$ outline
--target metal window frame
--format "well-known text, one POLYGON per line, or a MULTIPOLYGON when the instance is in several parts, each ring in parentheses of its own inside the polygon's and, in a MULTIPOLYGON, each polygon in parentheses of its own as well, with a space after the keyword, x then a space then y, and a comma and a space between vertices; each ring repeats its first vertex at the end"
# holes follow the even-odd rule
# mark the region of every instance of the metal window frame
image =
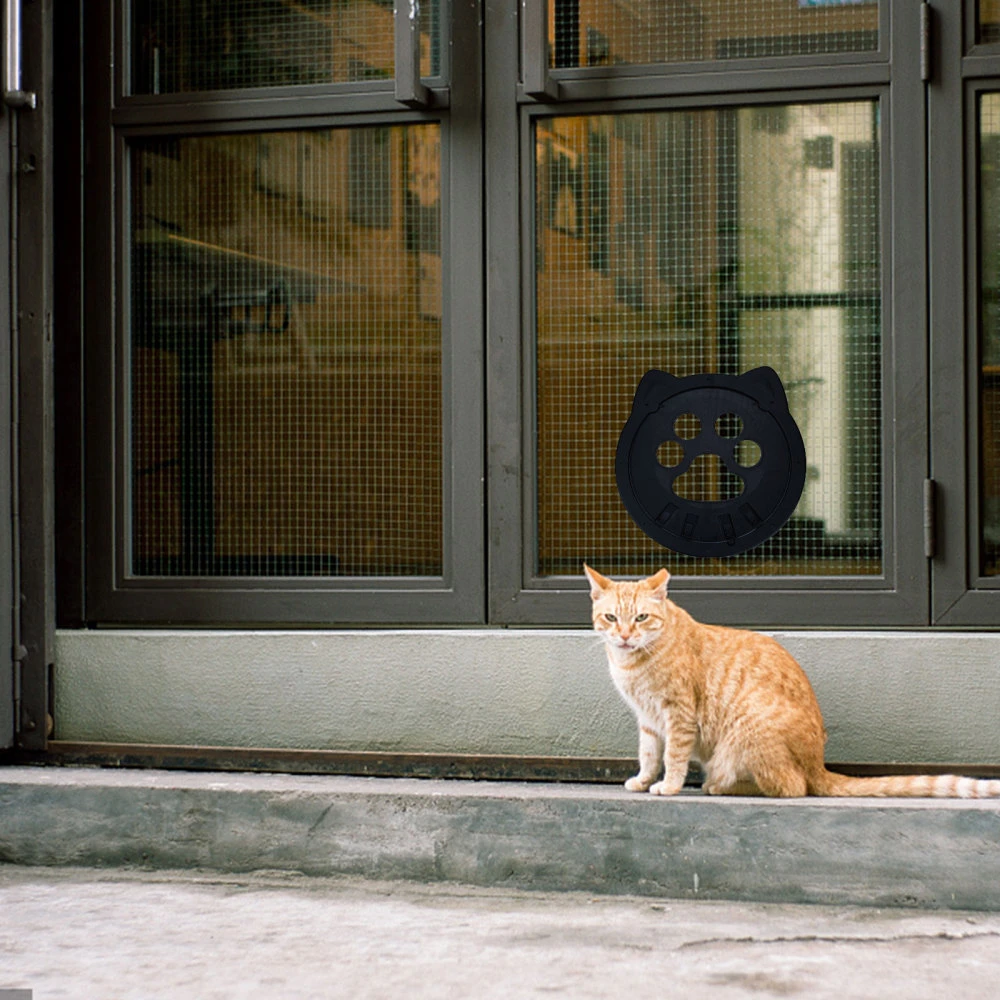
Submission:
MULTIPOLYGON (((0 648, 6 651, 0 658, 0 750, 12 747, 17 734, 15 685, 16 653, 14 649, 15 569, 13 536, 16 482, 12 460, 17 451, 13 447, 12 398, 15 386, 14 330, 12 326, 12 289, 9 269, 0 282, 0 534, 0 605, 5 611, 0 617, 0 648)), ((7 113, 0 116, 0 169, 6 177, 12 180, 10 151, 12 115, 7 113)), ((15 247, 10 216, 10 199, 0 199, 0 236, 11 253, 15 247)))
POLYGON ((517 100, 555 100, 566 101, 747 91, 789 88, 789 74, 799 74, 803 86, 834 86, 843 80, 846 70, 855 82, 874 82, 882 77, 890 59, 892 8, 900 0, 880 0, 878 16, 878 46, 870 51, 711 59, 642 64, 638 63, 550 69, 544 65, 546 30, 544 19, 525 19, 525 12, 534 7, 529 0, 523 0, 520 46, 521 73, 517 87, 517 100))
POLYGON ((89 12, 85 29, 88 198, 85 203, 85 339, 87 472, 85 622, 104 624, 407 624, 476 623, 484 620, 482 429, 481 153, 478 20, 469 5, 452 4, 454 97, 439 87, 429 110, 411 110, 396 102, 391 84, 334 85, 329 88, 278 88, 150 98, 124 95, 127 40, 122 31, 124 3, 108 2, 89 12), (131 137, 181 135, 419 122, 438 122, 442 128, 443 241, 445 245, 442 336, 443 573, 440 577, 332 578, 129 578, 124 557, 128 534, 124 505, 127 456, 123 353, 127 285, 123 283, 129 203, 126 144, 131 137))
POLYGON ((488 0, 486 7, 486 157, 498 176, 487 188, 489 469, 490 613, 493 621, 509 624, 588 624, 589 609, 582 577, 534 577, 533 327, 530 289, 534 280, 532 256, 521 249, 533 246, 530 123, 536 115, 709 107, 861 97, 879 99, 882 108, 883 356, 883 417, 884 572, 881 577, 675 577, 674 592, 690 611, 705 619, 760 626, 851 626, 927 624, 929 567, 917 540, 922 537, 921 485, 926 475, 927 387, 925 261, 924 101, 916 7, 892 0, 883 0, 880 52, 852 61, 809 56, 809 68, 772 59, 754 60, 754 67, 719 62, 660 77, 651 66, 645 76, 603 76, 578 70, 579 88, 573 89, 569 71, 556 71, 559 99, 533 100, 522 91, 517 105, 500 83, 517 73, 518 45, 510 2, 488 0))
MULTIPOLYGON (((225 111, 236 109, 235 117, 241 117, 249 102, 257 115, 267 108, 280 115, 282 107, 286 114, 318 107, 317 113, 324 113, 332 102, 347 110, 371 110, 373 106, 385 107, 385 98, 396 98, 397 86, 393 79, 282 86, 245 87, 214 90, 174 92, 158 95, 132 93, 131 80, 133 53, 128 43, 131 38, 131 9, 126 0, 114 4, 114 36, 119 40, 113 70, 113 99, 115 108, 125 111, 130 108, 139 116, 161 109, 169 117, 172 107, 194 105, 202 108, 205 113, 226 116, 225 111)), ((439 0, 438 19, 439 34, 438 73, 419 79, 427 91, 425 106, 436 109, 447 108, 449 101, 449 85, 452 61, 451 0, 439 0)), ((404 19, 408 22, 409 8, 405 8, 404 19)), ((411 65, 410 70, 419 73, 419 68, 411 65)), ((394 42, 402 41, 397 33, 394 42)), ((398 5, 408 0, 397 0, 398 5)))
POLYGON ((8 648, 13 654, 14 745, 21 750, 45 750, 51 726, 55 622, 53 311, 54 293, 53 268, 52 101, 54 0, 42 0, 24 7, 21 27, 25 85, 37 94, 37 106, 6 113, 6 135, 10 140, 11 206, 0 222, 10 237, 11 255, 9 298, 11 341, 11 381, 4 412, 13 416, 14 426, 8 439, 13 482, 9 505, 5 503, 4 529, 0 534, 0 553, 12 549, 13 633, 8 648))
POLYGON ((931 474, 937 486, 937 548, 932 581, 932 623, 937 625, 990 627, 1000 625, 1000 578, 980 575, 980 443, 979 280, 980 276, 978 115, 980 94, 1000 91, 1000 44, 977 44, 977 4, 970 3, 935 6, 935 47, 937 59, 928 90, 929 120, 930 227, 931 393, 931 474))

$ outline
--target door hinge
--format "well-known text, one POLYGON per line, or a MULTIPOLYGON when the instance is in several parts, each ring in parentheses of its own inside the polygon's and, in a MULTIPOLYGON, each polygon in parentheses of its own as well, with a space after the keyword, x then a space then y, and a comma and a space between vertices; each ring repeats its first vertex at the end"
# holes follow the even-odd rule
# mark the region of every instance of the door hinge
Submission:
POLYGON ((932 39, 933 11, 930 3, 922 2, 919 9, 920 45, 920 76, 922 82, 930 82, 932 74, 932 39))
POLYGON ((923 499, 923 528, 924 554, 926 558, 933 559, 936 554, 936 483, 934 479, 928 477, 924 480, 923 499))

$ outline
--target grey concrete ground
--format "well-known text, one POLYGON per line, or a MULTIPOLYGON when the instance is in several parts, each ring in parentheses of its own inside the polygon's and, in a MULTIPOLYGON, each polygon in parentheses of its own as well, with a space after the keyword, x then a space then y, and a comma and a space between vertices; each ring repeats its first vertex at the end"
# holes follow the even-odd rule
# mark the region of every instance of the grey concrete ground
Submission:
POLYGON ((996 998, 1000 972, 1000 914, 662 900, 366 881, 273 874, 230 875, 0 866, 0 988, 33 989, 33 1000, 199 1000, 339 998, 573 998, 716 997, 893 998, 996 998))

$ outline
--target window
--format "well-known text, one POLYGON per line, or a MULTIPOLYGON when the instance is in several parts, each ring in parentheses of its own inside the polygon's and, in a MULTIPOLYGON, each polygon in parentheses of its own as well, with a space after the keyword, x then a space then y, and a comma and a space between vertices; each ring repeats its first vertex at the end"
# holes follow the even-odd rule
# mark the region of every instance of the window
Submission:
MULTIPOLYGON (((576 573, 583 558, 626 573, 653 573, 664 562, 674 575, 877 576, 882 573, 881 466, 881 373, 878 106, 873 100, 536 118, 535 204, 542 206, 536 236, 536 572, 542 577, 576 573), (792 520, 775 537, 740 557, 708 561, 674 555, 643 535, 623 510, 610 469, 638 380, 652 367, 683 375, 713 370, 735 375, 764 363, 779 371, 811 462, 803 497, 792 520)), ((718 462, 693 465, 684 476, 689 500, 720 501, 733 484, 718 462)))
MULTIPOLYGON (((686 606, 702 617, 759 624, 848 624, 926 620, 927 566, 907 538, 920 527, 922 468, 897 449, 896 441, 923 434, 923 414, 902 402, 924 378, 923 304, 903 276, 922 269, 920 191, 902 162, 924 130, 918 50, 894 25, 908 15, 895 4, 774 2, 631 5, 555 1, 546 23, 522 23, 522 89, 517 109, 487 103, 496 148, 520 148, 521 216, 517 227, 496 197, 489 220, 493 247, 520 246, 520 271, 502 284, 522 291, 519 307, 489 312, 493 327, 517 326, 516 347, 490 339, 492 370, 523 387, 519 401, 499 390, 491 400, 491 453, 498 456, 489 519, 509 544, 491 552, 491 613, 504 622, 585 622, 588 607, 577 599, 581 561, 624 574, 647 574, 666 564, 686 606), (800 504, 783 530, 756 549, 729 559, 693 559, 667 551, 644 536, 622 508, 613 474, 615 448, 640 378, 649 369, 737 374, 766 363, 778 370, 806 445, 809 471, 800 504), (516 455, 506 428, 517 422, 516 455)), ((736 498, 742 482, 707 455, 681 477, 687 498, 713 502, 736 498)), ((514 54, 487 35, 487 70, 499 62, 511 73, 514 54)), ((731 422, 718 433, 732 438, 739 462, 759 460, 731 422)), ((665 441, 659 461, 669 466, 678 459, 665 441)))
POLYGON ((432 249, 440 211, 440 128, 432 124, 191 137, 131 143, 131 303, 129 422, 132 447, 130 573, 138 576, 442 576, 441 267, 432 249), (408 209, 422 195, 427 202, 423 215, 408 209))
POLYGON ((934 560, 933 621, 951 625, 996 625, 1000 608, 1000 504, 1000 426, 997 331, 998 257, 1000 234, 997 225, 997 172, 1000 167, 1000 49, 998 5, 986 2, 940 12, 942 36, 949 46, 941 50, 940 70, 929 89, 931 122, 930 177, 931 230, 930 285, 932 292, 932 473, 937 484, 939 540, 934 560))
MULTIPOLYGON (((934 10, 940 31, 923 80, 918 12, 897 0, 624 3, 551 0, 544 6, 486 3, 481 27, 469 4, 425 3, 415 26, 382 0, 272 0, 206 5, 106 0, 87 8, 85 227, 86 621, 103 623, 585 624, 581 561, 624 575, 669 567, 686 606, 700 617, 761 626, 974 623, 990 619, 1000 582, 1000 356, 995 348, 1000 51, 991 4, 934 10), (661 549, 632 524, 618 499, 612 458, 639 379, 646 370, 739 373, 766 362, 779 372, 806 445, 809 469, 801 501, 785 528, 759 548, 730 559, 696 560, 661 549)), ((685 496, 706 502, 737 498, 741 482, 709 455, 684 477, 685 496)), ((717 431, 747 469, 761 459, 733 420, 717 431)), ((678 461, 665 441, 661 463, 678 461)))
POLYGON ((87 618, 102 621, 475 621, 483 616, 482 548, 463 541, 481 536, 481 265, 477 175, 481 137, 461 123, 478 101, 477 61, 450 64, 450 43, 474 48, 472 16, 427 2, 416 26, 382 0, 177 4, 135 0, 115 5, 95 66, 119 66, 112 88, 96 69, 88 76, 89 137, 95 152, 86 182, 96 210, 88 229, 87 363, 94 497, 88 529, 93 561, 87 568, 87 618), (413 51, 413 74, 395 66, 396 52, 413 51))
POLYGON ((980 463, 981 497, 978 529, 979 543, 979 574, 987 578, 1000 575, 1000 380, 1000 239, 1000 186, 1000 93, 989 92, 980 95, 978 120, 979 164, 978 204, 981 222, 980 236, 979 333, 980 380, 979 391, 982 402, 980 434, 980 463))

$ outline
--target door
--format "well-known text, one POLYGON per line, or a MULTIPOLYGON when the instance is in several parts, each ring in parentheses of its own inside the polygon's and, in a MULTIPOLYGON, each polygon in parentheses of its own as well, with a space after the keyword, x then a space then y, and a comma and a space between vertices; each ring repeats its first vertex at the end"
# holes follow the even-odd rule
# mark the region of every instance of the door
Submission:
MULTIPOLYGON (((753 626, 853 628, 995 623, 992 286, 995 117, 1000 67, 989 5, 925 6, 893 0, 696 0, 666 4, 569 1, 423 4, 419 23, 401 17, 383 0, 185 4, 110 0, 85 5, 84 374, 82 411, 60 387, 63 432, 85 442, 85 533, 73 540, 72 497, 57 525, 70 535, 68 626, 101 625, 88 633, 120 659, 98 682, 110 688, 130 671, 133 646, 114 625, 158 625, 171 671, 204 639, 186 625, 258 627, 317 625, 318 658, 347 647, 351 666, 386 648, 401 673, 358 672, 372 701, 390 684, 409 707, 450 701, 480 669, 452 651, 457 632, 419 633, 421 625, 493 626, 481 641, 504 678, 512 625, 586 627, 589 606, 580 563, 622 576, 670 567, 674 595, 700 619, 753 626), (738 374, 765 363, 778 370, 807 447, 807 486, 786 529, 758 549, 730 559, 692 560, 657 547, 632 524, 617 498, 613 454, 639 379, 647 369, 738 374), (398 655, 382 633, 333 636, 328 626, 387 626, 409 630, 398 655), (427 675, 446 693, 426 696, 427 675)), ((699 435, 748 469, 761 459, 735 419, 705 426, 682 420, 656 457, 666 467, 699 435)), ((710 452, 684 483, 690 501, 736 499, 739 479, 710 452)), ((218 695, 240 718, 275 715, 269 651, 265 685, 218 695)), ((191 699, 178 698, 164 741, 184 742, 191 699)), ((504 720, 485 746, 517 747, 517 723, 504 720)), ((277 631, 266 640, 276 662, 298 643, 277 631)), ((329 682, 306 655, 296 665, 318 691, 329 682)), ((439 747, 460 724, 453 718, 416 748, 439 747)), ((301 726, 285 745, 315 745, 313 731, 301 726)), ((544 683, 525 696, 548 712, 544 683)), ((72 313, 71 289, 62 284, 57 306, 72 313)))
POLYGON ((484 610, 482 531, 482 330, 478 25, 471 5, 429 3, 411 8, 382 0, 294 4, 272 0, 194 5, 132 0, 85 6, 87 185, 86 216, 87 571, 85 620, 101 622, 345 623, 482 621, 484 610))
MULTIPOLYGON (((633 5, 555 0, 544 9, 523 5, 518 37, 506 3, 487 4, 487 160, 498 173, 489 193, 491 436, 491 611, 498 622, 588 622, 580 565, 584 560, 608 572, 649 574, 666 564, 683 605, 703 619, 762 625, 918 624, 927 621, 928 565, 920 544, 926 425, 924 266, 923 96, 918 5, 890 2, 701 2, 633 5), (613 475, 616 443, 640 377, 649 369, 738 375, 763 364, 778 371, 805 441, 809 465, 802 499, 784 530, 752 551, 729 559, 693 559, 666 551, 640 533, 620 504, 613 475)), ((760 461, 760 449, 724 414, 714 428, 701 428, 693 415, 657 453, 662 465, 678 466, 685 440, 709 438, 747 468, 760 461)), ((689 501, 734 501, 743 487, 714 453, 697 458, 676 486, 689 501)))
MULTIPOLYGON (((925 547, 928 416, 925 91, 920 4, 818 0, 652 4, 486 1, 481 32, 476 4, 427 4, 417 22, 380 0, 291 4, 270 0, 196 8, 142 0, 86 7, 86 582, 81 622, 193 624, 586 624, 581 561, 622 573, 647 573, 666 562, 686 605, 700 617, 756 625, 898 625, 927 623, 931 577, 925 547), (742 372, 765 363, 778 370, 805 440, 809 465, 802 499, 785 529, 756 550, 727 560, 696 561, 659 549, 630 522, 615 493, 613 450, 644 370, 742 372)), ((658 456, 665 466, 702 430, 746 469, 760 461, 753 442, 726 415, 716 428, 680 427, 658 456)), ((743 485, 710 454, 684 478, 691 501, 734 500, 743 485)))
POLYGON ((935 60, 929 82, 931 207, 930 258, 932 318, 933 477, 936 484, 939 546, 935 561, 933 621, 947 625, 995 625, 1000 619, 1000 304, 1000 187, 1000 14, 994 4, 932 5, 935 60))

